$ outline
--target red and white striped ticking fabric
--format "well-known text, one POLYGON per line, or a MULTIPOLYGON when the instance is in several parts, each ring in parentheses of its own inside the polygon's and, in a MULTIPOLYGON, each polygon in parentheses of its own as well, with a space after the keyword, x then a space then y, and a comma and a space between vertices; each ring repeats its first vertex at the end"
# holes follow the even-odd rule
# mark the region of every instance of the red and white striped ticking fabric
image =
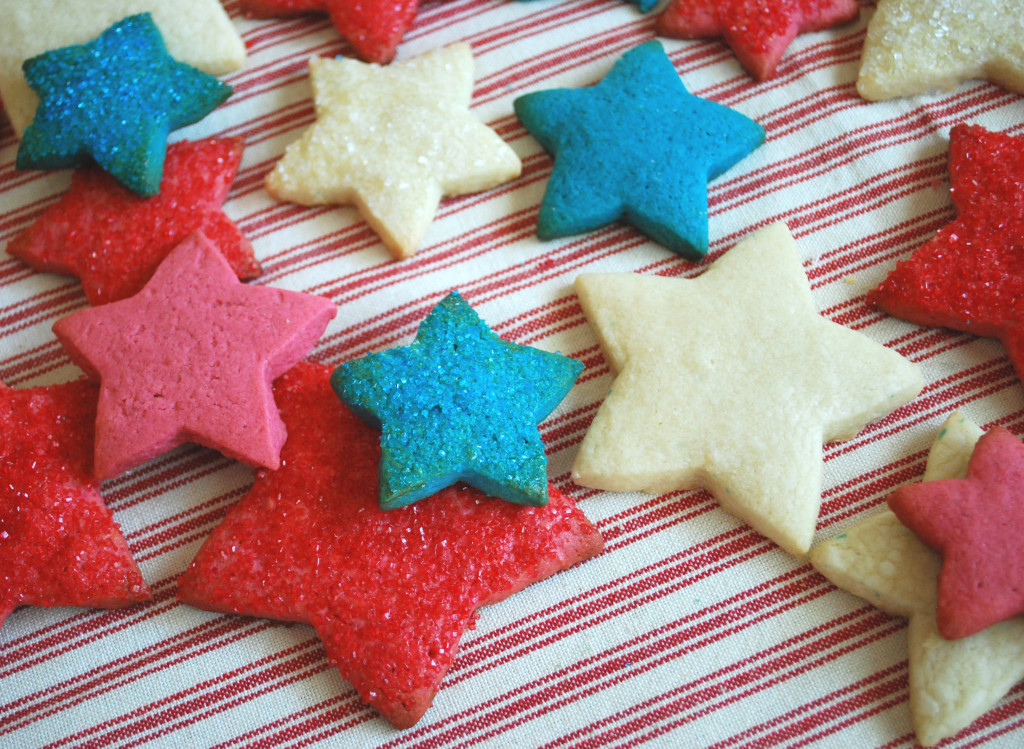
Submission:
MULTIPOLYGON (((473 110, 521 154, 523 176, 496 190, 445 201, 421 251, 410 261, 395 263, 352 208, 311 209, 273 201, 262 188, 263 176, 313 117, 306 60, 348 51, 327 21, 316 17, 250 22, 232 0, 227 6, 250 51, 247 67, 227 78, 237 93, 207 119, 172 137, 242 136, 248 148, 225 209, 252 241, 265 270, 261 283, 329 296, 340 310, 311 357, 329 365, 408 341, 430 307, 456 287, 501 336, 578 358, 588 367, 568 397, 543 425, 552 481, 577 500, 608 541, 604 554, 484 610, 424 720, 399 733, 368 709, 328 663, 311 627, 212 614, 177 603, 174 585, 203 540, 252 481, 251 471, 198 446, 180 448, 104 485, 105 496, 155 594, 153 603, 119 611, 18 609, 0 629, 0 747, 299 747, 630 746, 646 742, 675 747, 802 746, 913 746, 908 703, 905 623, 836 588, 812 569, 727 515, 702 491, 656 496, 596 492, 573 485, 568 474, 575 452, 612 378, 570 285, 580 271, 628 271, 692 277, 701 271, 621 225, 563 241, 541 242, 534 235, 536 212, 552 163, 512 114, 512 99, 531 90, 596 83, 625 50, 654 36, 653 19, 621 0, 427 2, 399 50, 399 60, 456 40, 468 40, 478 63, 473 110)), ((998 342, 897 321, 864 305, 864 293, 953 216, 946 172, 947 130, 959 121, 1024 134, 1024 98, 981 82, 948 93, 882 103, 861 101, 854 89, 867 12, 859 23, 797 38, 774 79, 757 85, 718 41, 663 41, 688 90, 735 108, 765 126, 767 143, 709 186, 712 258, 758 227, 784 219, 796 236, 821 314, 888 345, 921 365, 928 383, 921 397, 846 443, 826 447, 819 541, 876 511, 891 487, 917 479, 936 428, 954 407, 980 424, 1024 431, 1024 392, 998 342)), ((59 382, 78 376, 51 333, 54 320, 87 304, 76 280, 35 272, 0 254, 0 379, 15 388, 59 382)), ((0 248, 66 189, 67 175, 15 171, 15 138, 6 124, 0 132, 0 248)), ((1018 687, 949 746, 1024 744, 1024 688, 1018 687)))

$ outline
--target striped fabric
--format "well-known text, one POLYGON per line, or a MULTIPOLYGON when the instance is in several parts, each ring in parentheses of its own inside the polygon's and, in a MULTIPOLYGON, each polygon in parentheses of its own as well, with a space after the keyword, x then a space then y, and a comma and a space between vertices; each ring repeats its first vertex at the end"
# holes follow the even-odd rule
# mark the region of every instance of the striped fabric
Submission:
MULTIPOLYGON (((263 177, 313 117, 305 61, 348 51, 327 21, 316 17, 260 22, 243 19, 237 0, 225 3, 249 49, 248 66, 227 78, 237 93, 208 118, 173 137, 243 136, 248 150, 224 209, 250 238, 265 271, 260 283, 329 296, 340 312, 310 357, 329 365, 408 341, 429 308, 455 287, 502 337, 582 359, 587 368, 566 400, 542 425, 553 483, 576 500, 607 538, 604 554, 480 612, 432 708, 414 729, 396 732, 364 705, 328 663, 311 627, 206 613, 175 602, 175 581, 214 526, 251 483, 251 472, 205 448, 182 447, 104 485, 105 496, 155 594, 154 602, 120 611, 18 609, 0 629, 0 747, 300 747, 630 746, 645 742, 674 747, 805 746, 913 746, 908 703, 905 623, 836 588, 813 570, 727 515, 702 491, 657 496, 596 492, 573 485, 568 475, 578 444, 613 379, 570 286, 582 270, 693 276, 701 271, 620 224, 577 238, 540 243, 533 231, 551 161, 512 115, 512 99, 531 90, 596 83, 624 51, 654 36, 653 19, 621 0, 426 2, 399 51, 400 60, 462 38, 471 44, 478 64, 473 110, 520 154, 525 168, 519 180, 488 192, 444 201, 423 247, 411 261, 395 262, 352 208, 306 208, 273 201, 262 188, 263 177)), ((956 407, 980 424, 1024 432, 1024 392, 998 342, 894 320, 864 304, 865 292, 953 216, 946 172, 947 130, 959 121, 1024 134, 1024 98, 980 82, 944 94, 873 104, 859 99, 854 89, 867 12, 860 22, 796 39, 774 79, 756 85, 718 41, 663 41, 688 90, 740 110, 766 127, 767 143, 709 186, 712 258, 758 227, 784 219, 796 238, 821 313, 918 361, 929 383, 919 398, 851 440, 824 449, 824 499, 817 539, 828 538, 877 510, 890 488, 918 478, 937 426, 956 407)), ((87 304, 75 279, 37 273, 0 254, 0 379, 15 388, 66 381, 79 375, 50 333, 53 321, 87 304)), ((16 171, 12 130, 0 129, 0 247, 59 197, 68 175, 16 171)), ((1024 744, 1024 689, 1018 687, 949 746, 1024 744)))

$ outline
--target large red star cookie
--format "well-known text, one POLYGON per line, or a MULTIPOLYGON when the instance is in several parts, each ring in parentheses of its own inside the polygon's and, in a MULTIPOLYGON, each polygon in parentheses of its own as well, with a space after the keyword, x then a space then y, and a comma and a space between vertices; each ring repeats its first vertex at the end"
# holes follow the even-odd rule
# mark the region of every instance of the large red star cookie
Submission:
POLYGON ((868 295, 868 300, 892 315, 923 325, 943 326, 984 336, 998 337, 1004 344, 1019 376, 1024 377, 1024 138, 988 131, 978 126, 958 125, 951 130, 950 155, 951 196, 958 216, 910 258, 898 264, 881 285, 868 295))
POLYGON ((413 23, 421 0, 242 0, 242 6, 247 15, 259 18, 296 15, 314 12, 327 13, 338 32, 351 46, 356 55, 367 62, 387 63, 391 61, 404 34, 413 23))
POLYGON ((980 438, 969 461, 967 478, 918 483, 901 487, 888 498, 889 506, 904 525, 908 526, 925 544, 943 553, 943 566, 939 576, 937 619, 940 633, 949 640, 967 637, 991 625, 1024 612, 1024 546, 1019 542, 1024 529, 1024 445, 1005 429, 995 428, 980 438))
POLYGON ((275 383, 278 403, 290 434, 278 472, 260 471, 254 486, 213 532, 179 582, 179 597, 189 604, 216 611, 311 623, 322 640, 329 658, 360 695, 397 727, 409 727, 423 716, 454 658, 462 633, 473 624, 477 608, 501 600, 535 582, 601 551, 602 538, 572 501, 553 489, 546 507, 529 507, 488 499, 474 489, 452 487, 408 507, 382 511, 377 502, 378 434, 343 406, 329 384, 330 368, 303 362, 275 383))
POLYGON ((114 519, 99 494, 99 482, 90 476, 93 427, 97 398, 97 387, 82 380, 62 385, 16 390, 0 383, 0 625, 18 605, 118 608, 149 599, 151 594, 114 519))
POLYGON ((734 52, 742 66, 759 81, 771 78, 787 47, 798 34, 826 29, 852 20, 858 16, 860 7, 858 0, 672 0, 657 22, 657 32, 664 36, 689 39, 720 36, 734 52))
POLYGON ((261 272, 250 244, 221 208, 239 166, 244 145, 241 139, 227 138, 173 143, 167 151, 160 193, 152 198, 140 198, 97 167, 83 167, 73 172, 70 190, 32 225, 10 241, 6 251, 36 269, 79 276, 90 304, 97 305, 122 299, 137 293, 174 246, 194 231, 201 231, 215 243, 240 279, 255 278, 261 272))
POLYGON ((101 384, 96 426, 95 476, 111 478, 186 441, 195 441, 251 465, 277 467, 286 432, 274 404, 271 382, 307 354, 335 313, 335 305, 327 299, 291 291, 241 284, 218 251, 201 233, 178 244, 139 294, 111 304, 84 309, 58 321, 53 329, 73 360, 101 384))

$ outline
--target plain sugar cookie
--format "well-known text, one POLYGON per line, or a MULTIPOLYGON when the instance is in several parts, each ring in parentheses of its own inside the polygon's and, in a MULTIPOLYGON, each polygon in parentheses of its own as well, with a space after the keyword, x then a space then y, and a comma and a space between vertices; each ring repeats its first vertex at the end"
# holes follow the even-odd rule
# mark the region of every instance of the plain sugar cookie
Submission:
POLYGON ((895 352, 863 335, 822 317, 816 310, 795 243, 785 225, 777 222, 738 243, 700 276, 691 280, 629 274, 581 275, 576 282, 577 294, 616 378, 585 437, 572 470, 576 483, 605 490, 661 493, 679 489, 706 488, 730 512, 795 555, 809 550, 821 500, 823 443, 851 438, 865 426, 914 398, 924 385, 918 368, 895 352))

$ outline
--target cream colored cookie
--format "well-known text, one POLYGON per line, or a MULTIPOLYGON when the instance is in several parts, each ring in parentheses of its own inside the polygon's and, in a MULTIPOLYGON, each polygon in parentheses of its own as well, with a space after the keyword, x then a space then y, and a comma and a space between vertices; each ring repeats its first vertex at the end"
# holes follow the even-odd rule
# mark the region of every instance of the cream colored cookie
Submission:
POLYGON ((940 89, 948 90, 969 79, 986 79, 1011 91, 1024 93, 1024 5, 1018 0, 878 0, 878 7, 869 22, 857 87, 864 99, 877 100, 921 94, 940 89))
MULTIPOLYGON (((908 617, 909 689, 914 728, 920 744, 931 746, 961 730, 986 712, 1024 676, 1024 618, 1020 617, 991 626, 973 636, 951 641, 940 637, 936 621, 937 581, 942 560, 887 509, 834 538, 815 546, 810 555, 811 564, 838 586, 861 597, 889 614, 908 617)), ((930 450, 924 481, 963 477, 975 442, 983 432, 957 412, 948 418, 930 450)))
POLYGON ((317 120, 287 151, 266 179, 266 188, 276 198, 306 205, 354 204, 396 258, 406 258, 415 253, 434 218, 441 198, 489 189, 520 175, 521 162, 509 146, 470 112, 474 63, 469 45, 457 43, 406 61, 384 66, 350 59, 310 59, 310 69, 317 120))
POLYGON ((607 490, 660 492, 688 488, 706 487, 725 508, 793 554, 805 554, 811 545, 821 498, 823 443, 853 437, 863 426, 911 400, 924 385, 917 367, 870 338, 823 318, 815 308, 797 248, 785 224, 776 223, 741 241, 694 281, 628 274, 580 275, 575 284, 580 301, 617 378, 586 435, 574 465, 573 479, 583 485, 607 490))
POLYGON ((49 50, 90 41, 116 22, 128 16, 150 11, 172 57, 212 75, 220 75, 240 68, 245 63, 245 46, 218 0, 176 0, 172 2, 147 0, 0 0, 0 84, 0 96, 18 138, 34 117, 38 99, 22 75, 22 61, 49 50))

